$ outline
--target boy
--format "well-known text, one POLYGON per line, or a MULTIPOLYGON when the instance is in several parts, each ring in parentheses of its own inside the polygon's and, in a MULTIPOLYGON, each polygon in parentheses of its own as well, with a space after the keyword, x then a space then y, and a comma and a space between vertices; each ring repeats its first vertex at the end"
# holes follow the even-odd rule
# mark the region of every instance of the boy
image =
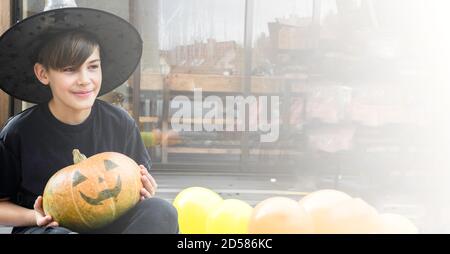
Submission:
POLYGON ((150 158, 142 142, 139 129, 134 121, 124 110, 96 99, 99 95, 107 93, 127 80, 137 66, 142 53, 142 41, 135 29, 125 21, 109 13, 85 8, 66 8, 44 12, 26 19, 10 28, 0 39, 0 87, 11 96, 38 104, 21 113, 8 121, 0 133, 0 224, 14 226, 13 233, 57 234, 62 233, 74 233, 69 229, 59 227, 59 223, 43 212, 41 195, 48 180, 56 171, 72 164, 72 149, 79 149, 88 157, 101 152, 112 151, 123 153, 141 165, 142 182, 144 187, 141 191, 141 201, 120 218, 106 226, 87 233, 178 233, 177 212, 171 204, 161 199, 154 198, 157 186, 155 181, 148 171, 151 166, 150 158))

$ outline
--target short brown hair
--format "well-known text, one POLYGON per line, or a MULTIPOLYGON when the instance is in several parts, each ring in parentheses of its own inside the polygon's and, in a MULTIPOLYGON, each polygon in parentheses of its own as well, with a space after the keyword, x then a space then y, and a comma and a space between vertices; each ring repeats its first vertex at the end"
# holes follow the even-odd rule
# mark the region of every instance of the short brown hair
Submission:
POLYGON ((39 49, 35 59, 36 62, 42 64, 47 69, 61 70, 66 67, 70 66, 77 69, 91 56, 95 49, 98 48, 100 54, 100 46, 94 36, 88 33, 76 30, 61 32, 47 36, 47 38, 39 49))

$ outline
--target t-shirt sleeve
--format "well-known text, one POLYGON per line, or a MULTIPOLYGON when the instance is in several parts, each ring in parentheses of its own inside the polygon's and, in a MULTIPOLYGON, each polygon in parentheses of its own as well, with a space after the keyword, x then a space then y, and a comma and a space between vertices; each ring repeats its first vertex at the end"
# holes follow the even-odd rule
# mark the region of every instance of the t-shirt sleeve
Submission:
POLYGON ((129 137, 126 141, 125 153, 131 158, 135 160, 138 165, 144 165, 147 169, 148 170, 151 168, 152 164, 150 157, 141 137, 141 134, 139 129, 135 122, 133 120, 133 126, 130 131, 129 136, 129 137))
POLYGON ((20 162, 6 146, 0 138, 0 199, 5 198, 14 198, 17 193, 20 183, 19 166, 20 162))

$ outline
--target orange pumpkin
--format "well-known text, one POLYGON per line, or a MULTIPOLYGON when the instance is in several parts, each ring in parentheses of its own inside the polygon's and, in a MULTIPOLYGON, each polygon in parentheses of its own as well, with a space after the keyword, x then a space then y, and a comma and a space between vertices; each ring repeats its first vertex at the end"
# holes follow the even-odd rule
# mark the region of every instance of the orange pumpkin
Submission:
POLYGON ((371 234, 376 233, 379 228, 380 222, 379 215, 375 208, 371 206, 360 198, 351 198, 342 200, 323 210, 318 214, 316 214, 316 219, 315 223, 316 227, 316 233, 325 234, 371 234))
POLYGON ((251 215, 248 228, 248 233, 253 234, 310 234, 314 232, 314 224, 311 217, 298 202, 286 197, 271 197, 257 204, 251 215))
POLYGON ((53 175, 48 182, 45 188, 43 196, 43 204, 44 212, 49 215, 62 226, 79 232, 83 232, 101 227, 111 222, 122 215, 139 201, 140 197, 140 190, 142 187, 140 168, 132 159, 122 154, 113 152, 108 152, 100 153, 88 158, 75 149, 73 152, 74 160, 74 165, 63 168, 53 175))

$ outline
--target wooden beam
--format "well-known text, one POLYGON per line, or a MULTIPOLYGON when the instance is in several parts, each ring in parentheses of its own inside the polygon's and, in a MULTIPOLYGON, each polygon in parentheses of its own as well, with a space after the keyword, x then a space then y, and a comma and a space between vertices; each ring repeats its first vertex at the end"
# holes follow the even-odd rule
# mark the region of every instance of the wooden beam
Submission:
POLYGON ((10 0, 0 0, 0 34, 3 34, 10 26, 11 17, 10 14, 10 0))
MULTIPOLYGON (((237 155, 241 154, 241 149, 237 148, 207 148, 185 147, 168 147, 168 153, 177 154, 202 154, 206 155, 210 154, 223 155, 237 155)), ((298 156, 303 154, 302 152, 293 150, 285 149, 250 149, 249 152, 250 155, 270 155, 275 156, 292 155, 296 155, 298 156)))
MULTIPOLYGON (((191 74, 175 73, 169 75, 166 80, 166 83, 171 91, 194 91, 194 88, 201 88, 205 92, 225 92, 238 93, 242 91, 242 76, 228 76, 208 74, 191 74)), ((277 93, 282 93, 284 84, 289 80, 290 83, 295 82, 292 86, 292 92, 305 92, 308 78, 306 75, 298 75, 298 77, 289 78, 287 77, 267 77, 251 76, 251 84, 250 93, 268 93, 272 94, 277 93)), ((159 85, 154 88, 148 87, 144 87, 149 90, 156 90, 159 86, 159 85)), ((150 83, 159 84, 156 82, 148 82, 150 83)), ((149 76, 148 80, 152 80, 149 76)))
MULTIPOLYGON (((135 71, 130 78, 131 84, 133 89, 132 92, 132 111, 133 117, 136 123, 139 123, 140 109, 140 103, 141 69, 141 61, 138 65, 135 71)), ((142 26, 141 21, 139 18, 140 10, 140 6, 143 4, 142 1, 130 1, 129 4, 130 22, 141 34, 142 26)))
MULTIPOLYGON (((10 0, 0 0, 0 34, 3 34, 10 26, 11 19, 10 12, 10 0)), ((9 114, 9 96, 1 90, 0 91, 0 129, 8 118, 9 114)))

